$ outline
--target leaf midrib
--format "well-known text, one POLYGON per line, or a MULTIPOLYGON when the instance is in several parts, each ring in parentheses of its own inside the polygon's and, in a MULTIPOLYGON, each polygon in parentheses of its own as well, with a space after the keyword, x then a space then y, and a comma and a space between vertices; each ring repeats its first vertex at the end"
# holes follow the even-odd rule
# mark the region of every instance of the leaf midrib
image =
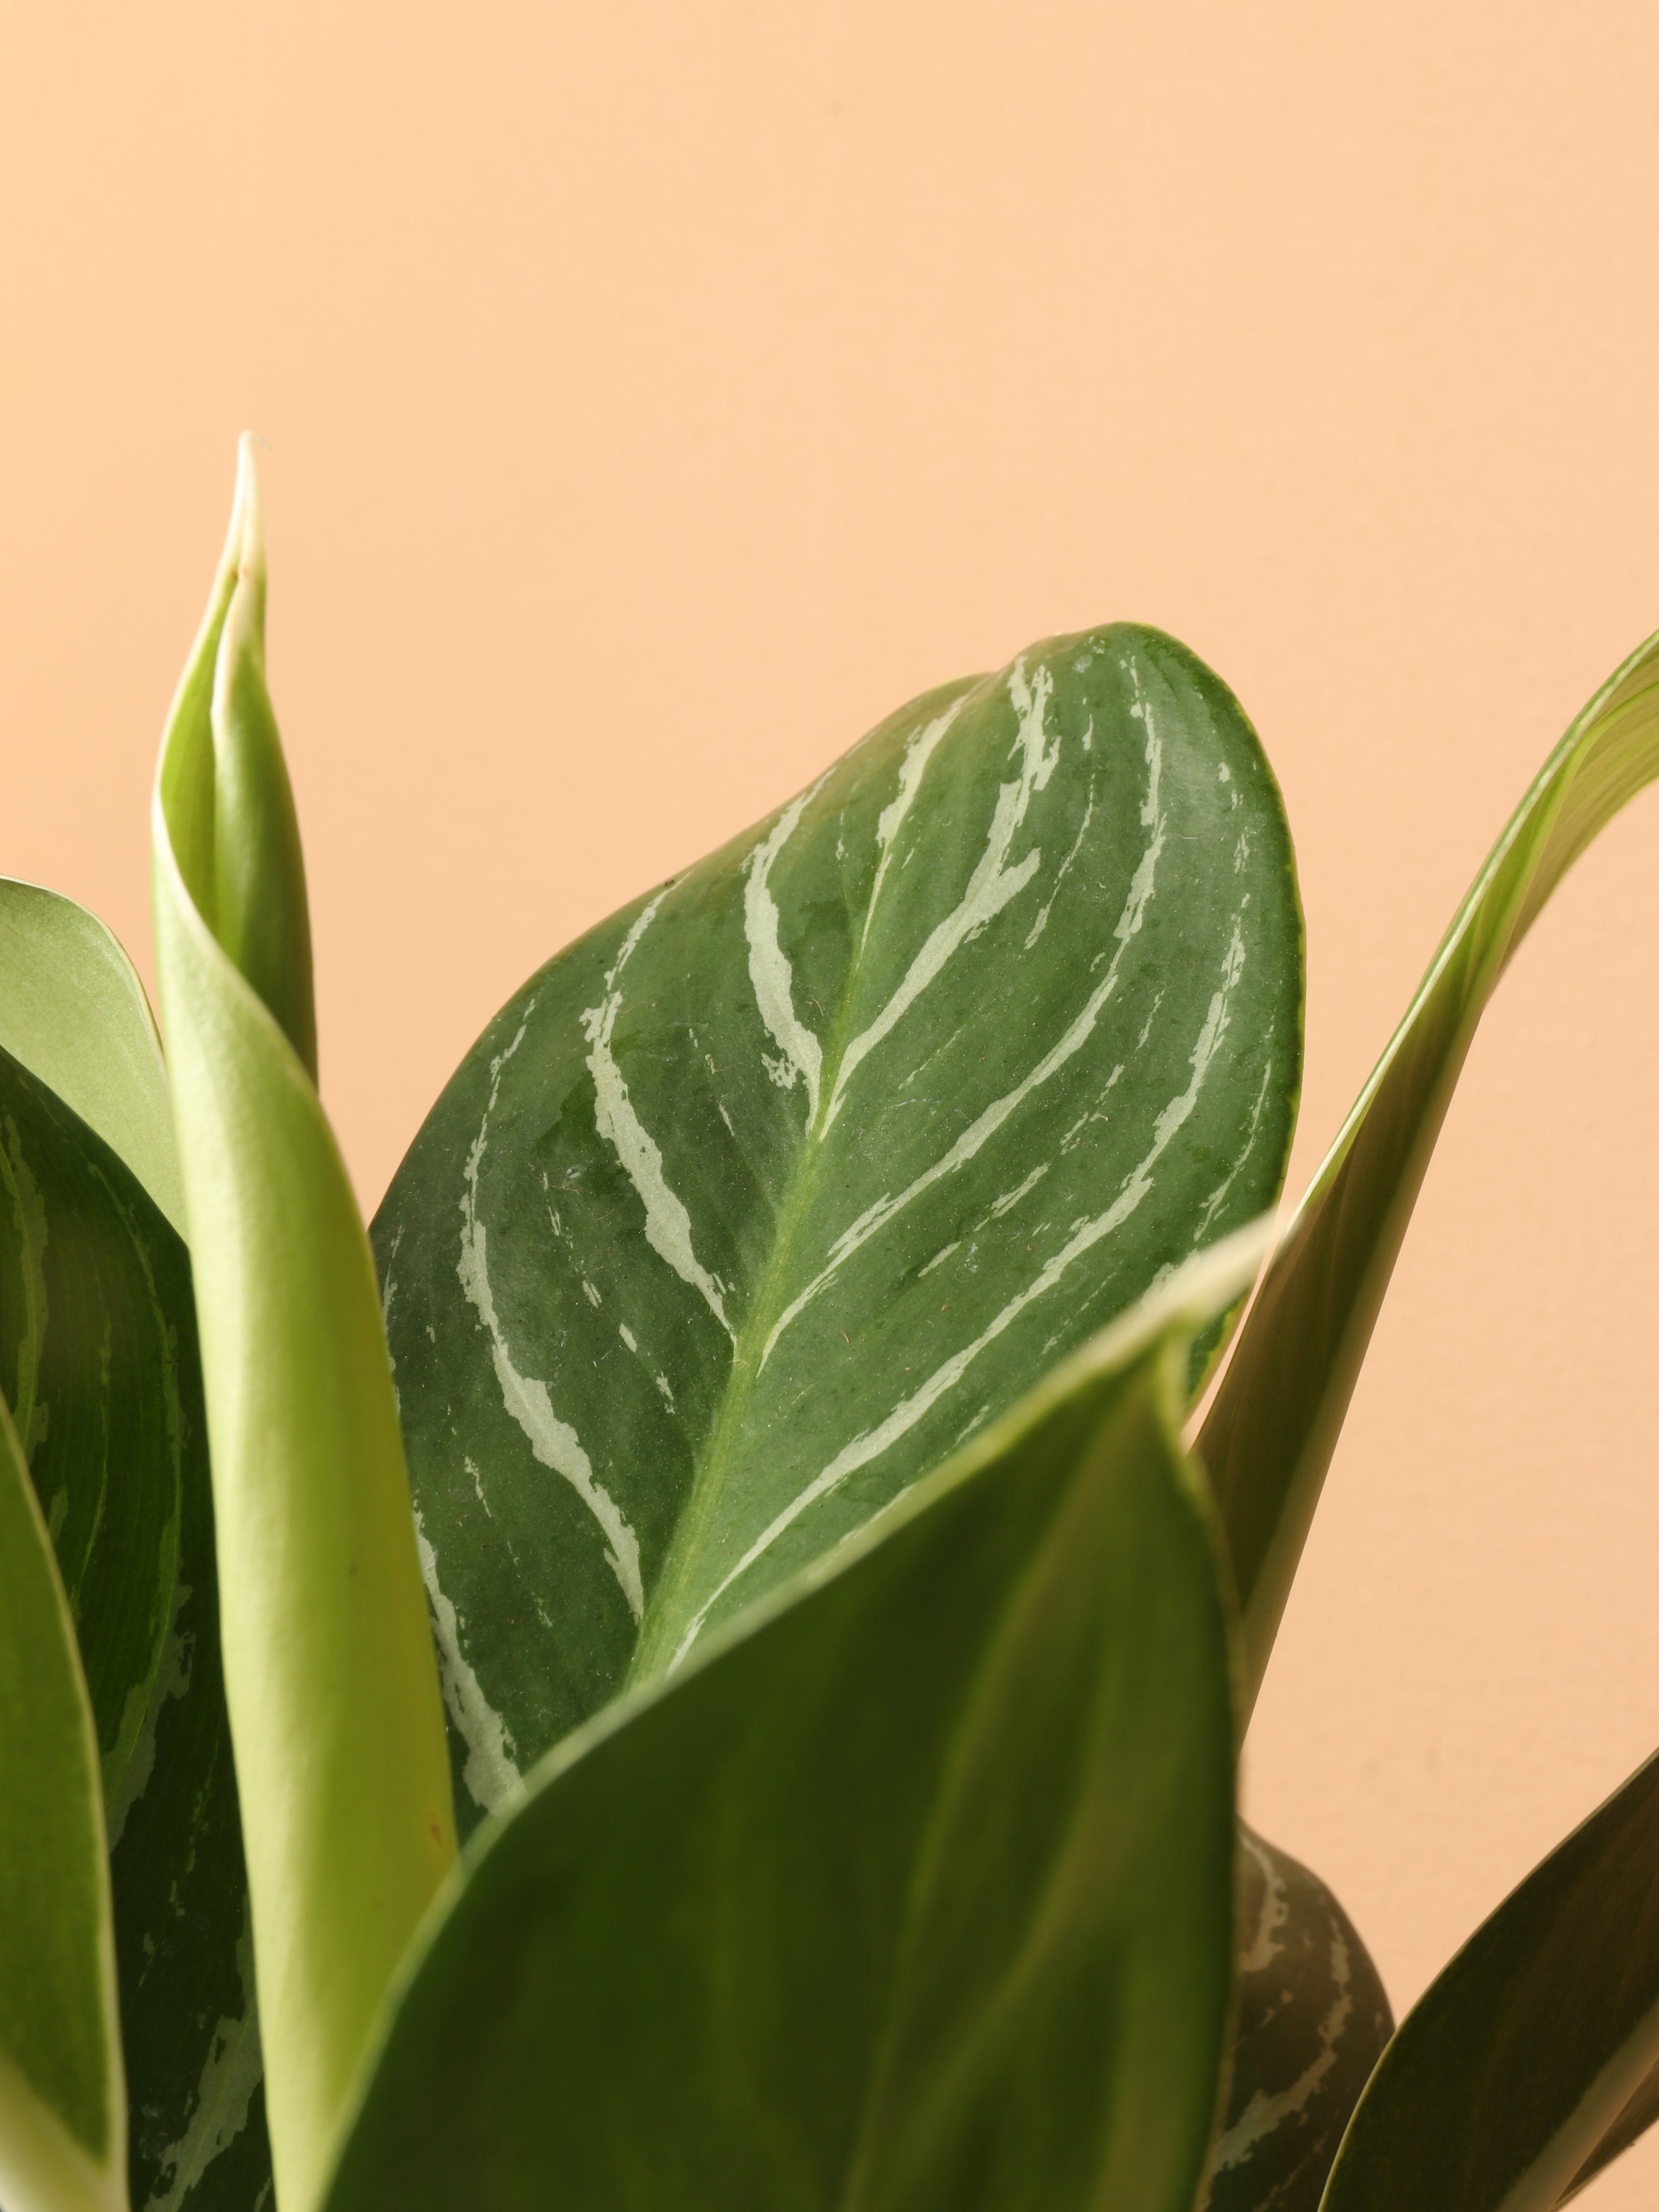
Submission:
MULTIPOLYGON (((789 1264, 821 1182, 828 1103, 833 1098, 851 1036, 852 1012, 873 932, 877 891, 884 886, 884 872, 878 870, 872 878, 872 897, 863 910, 851 959, 822 1042, 819 1114, 805 1125, 775 1219, 778 1225, 767 1261, 743 1322, 735 1333, 732 1365, 719 1413, 693 1461, 692 1483, 654 1588, 647 1600, 623 1687, 630 1688, 656 1677, 672 1661, 675 1638, 688 1617, 684 1602, 701 1559, 702 1541, 724 1492, 723 1465, 741 1429, 759 1376, 761 1356, 771 1328, 788 1304, 789 1264)), ((963 698, 989 678, 980 674, 963 681, 952 696, 963 698)), ((939 692, 929 696, 936 709, 950 702, 939 692)))

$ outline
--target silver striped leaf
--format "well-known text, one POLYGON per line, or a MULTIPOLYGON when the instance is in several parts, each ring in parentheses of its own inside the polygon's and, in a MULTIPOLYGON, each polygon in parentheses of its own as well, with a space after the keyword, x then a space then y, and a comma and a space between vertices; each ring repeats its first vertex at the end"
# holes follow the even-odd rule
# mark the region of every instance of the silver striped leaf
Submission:
POLYGON ((1332 1893, 1316 1875, 1240 1823, 1240 1900, 1235 2024, 1226 2112, 1212 2153, 1211 2176, 1202 2212, 1316 2212, 1351 2114, 1394 2031, 1393 2014, 1379 1974, 1354 1925, 1332 1893))
POLYGON ((133 2212, 254 2212, 270 2188, 240 1832, 220 1667, 209 1473, 189 1259, 180 1238, 120 1157, 44 1082, 0 1049, 0 1387, 13 1413, 74 1620, 95 1725, 109 1839, 122 2034, 128 2081, 129 2168, 133 2212))
POLYGON ((843 1540, 1175 1266, 1273 1203, 1283 1176, 1299 1079, 1303 943, 1288 832, 1266 757, 1232 695, 1189 652, 1159 632, 1122 624, 1035 646, 1000 674, 950 684, 901 709, 776 815, 582 938, 536 975, 487 1029, 440 1099, 391 1187, 374 1232, 442 1668, 463 1826, 501 1802, 532 1760, 620 1692, 670 1672, 707 1633, 843 1540))

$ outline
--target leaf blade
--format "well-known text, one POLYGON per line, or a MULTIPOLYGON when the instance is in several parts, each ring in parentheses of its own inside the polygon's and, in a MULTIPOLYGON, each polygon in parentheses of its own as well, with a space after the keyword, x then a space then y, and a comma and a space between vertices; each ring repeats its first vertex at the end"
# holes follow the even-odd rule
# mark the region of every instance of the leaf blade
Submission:
POLYGON ((1395 2028, 1387 1994, 1358 1932, 1332 1893, 1315 1875, 1241 1824, 1241 1907, 1235 2020, 1226 2108, 1217 2134, 1202 2212, 1316 2212, 1350 2115, 1395 2028))
POLYGON ((1563 876, 1616 812, 1659 772, 1659 637, 1637 648, 1587 704, 1542 768, 1472 885, 1408 1009, 1296 1212, 1267 1270, 1203 1425, 1197 1449, 1213 1480, 1228 1533, 1243 1614, 1248 1703, 1253 1706, 1352 1393, 1431 1152, 1480 1018, 1505 966, 1563 876))
POLYGON ((372 1261, 348 1177, 317 1094, 302 864, 263 675, 264 562, 251 446, 245 440, 230 542, 163 744, 153 818, 157 957, 192 1256, 212 1461, 226 1688, 245 1821, 270 2139, 284 2212, 306 2212, 320 2187, 343 2099, 388 1977, 454 1856, 453 1825, 437 1684, 372 1261))
MULTIPOLYGON (((1212 1313, 1189 1281, 1121 1328, 849 1545, 727 1627, 683 1673, 615 1706, 548 1758, 524 1797, 480 1838, 404 1981, 328 2201, 329 2212, 542 2202, 550 2186, 597 2212, 643 2203, 875 2212, 1121 2204, 1154 2212, 1188 2206, 1203 2169, 1225 2038, 1233 1904, 1232 1729, 1228 1626, 1204 1492, 1178 1448, 1186 1347, 1168 1340, 1176 1297, 1212 1313)), ((1229 1300, 1242 1279, 1237 1249, 1208 1269, 1208 1297, 1229 1300)))
POLYGON ((1659 1908, 1655 1905, 1654 1869, 1659 1862, 1659 1755, 1656 1755, 1533 1871, 1462 1948, 1407 2017, 1363 2097, 1336 2162, 1325 2202, 1327 2212, 1363 2212, 1408 2200, 1431 2212, 1549 2212, 1628 2144, 1653 2116, 1650 2077, 1659 2063, 1659 1908))
POLYGON ((111 1901, 95 1734, 67 1601, 10 1413, 0 1402, 0 1764, 7 1780, 0 1810, 0 2188, 21 2212, 124 2212, 125 2107, 116 1996, 111 1901))
POLYGON ((130 2181, 137 2204, 214 2211, 234 2170, 251 2202, 269 2170, 258 2096, 258 2062, 240 1833, 219 1662, 211 1510, 190 1267, 183 1245, 125 1165, 66 1103, 0 1049, 0 1389, 22 1424, 31 1482, 50 1526, 91 1697, 108 1829, 124 2046, 129 2056, 130 2181), (240 2106, 209 2107, 198 2092, 220 2049, 242 2083, 240 2106), (202 2188, 209 2167, 234 2145, 234 2159, 202 2188))
POLYGON ((106 1141, 130 1169, 175 1230, 183 1235, 183 1207, 165 1073, 155 1022, 138 977, 118 940, 97 918, 71 900, 31 884, 0 877, 0 1045, 44 1082, 106 1141))
POLYGON ((1219 681, 1171 640, 1125 624, 1035 647, 1000 675, 946 685, 901 710, 777 815, 578 941, 509 1001, 457 1073, 393 1182, 374 1229, 431 1595, 442 1639, 459 1804, 474 1820, 542 1751, 624 1686, 653 1680, 721 1620, 854 1529, 1188 1252, 1270 1203, 1281 1177, 1299 1072, 1300 924, 1281 806, 1253 731, 1219 681))

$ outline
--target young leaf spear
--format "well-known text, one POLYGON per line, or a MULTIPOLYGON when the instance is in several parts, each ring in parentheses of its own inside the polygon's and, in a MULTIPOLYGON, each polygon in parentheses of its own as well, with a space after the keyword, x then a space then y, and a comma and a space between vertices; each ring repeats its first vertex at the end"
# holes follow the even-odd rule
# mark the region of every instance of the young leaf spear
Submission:
POLYGON ((390 1976, 455 1856, 453 1815, 441 1701, 374 1271, 349 1182, 316 1091, 316 1037, 304 872, 294 805, 264 677, 264 559, 252 444, 244 437, 230 532, 201 633, 174 701, 161 754, 153 811, 153 883, 158 976, 194 1273, 211 1452, 226 1685, 247 1857, 269 2122, 280 2212, 312 2212, 322 2192, 350 2086, 390 1976))

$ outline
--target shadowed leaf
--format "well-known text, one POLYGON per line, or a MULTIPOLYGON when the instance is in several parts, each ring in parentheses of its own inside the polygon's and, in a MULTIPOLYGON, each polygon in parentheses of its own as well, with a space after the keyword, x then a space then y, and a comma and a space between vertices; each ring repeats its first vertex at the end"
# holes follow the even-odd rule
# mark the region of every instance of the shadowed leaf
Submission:
POLYGON ((125 2212, 125 2093, 117 2019, 109 1887, 94 1723, 68 1606, 12 1419, 0 1404, 0 2193, 21 2212, 125 2212))
POLYGON ((240 1825, 220 1668, 210 1483, 189 1262, 181 1241, 120 1159, 68 1106, 9 1054, 0 1051, 0 1385, 24 1437, 34 1488, 55 1545, 89 1686, 109 1830, 123 2034, 128 2061, 131 2195, 139 2212, 249 2212, 268 2176, 240 1825))
POLYGON ((1392 2014, 1379 1976, 1353 1924, 1327 1887, 1305 1868, 1241 1826, 1242 1885, 1236 2016, 1227 2110, 1215 2146, 1206 2212, 1316 2212, 1347 2121, 1394 2028, 1392 2014))
POLYGON ((1326 2212, 1389 2212, 1404 2203, 1430 2212, 1549 2212, 1631 2142, 1654 2116, 1653 2074, 1659 2066, 1659 1756, 1655 1756, 1538 1867, 1474 1935, 1407 2017, 1359 2106, 1330 2181, 1326 2212))

